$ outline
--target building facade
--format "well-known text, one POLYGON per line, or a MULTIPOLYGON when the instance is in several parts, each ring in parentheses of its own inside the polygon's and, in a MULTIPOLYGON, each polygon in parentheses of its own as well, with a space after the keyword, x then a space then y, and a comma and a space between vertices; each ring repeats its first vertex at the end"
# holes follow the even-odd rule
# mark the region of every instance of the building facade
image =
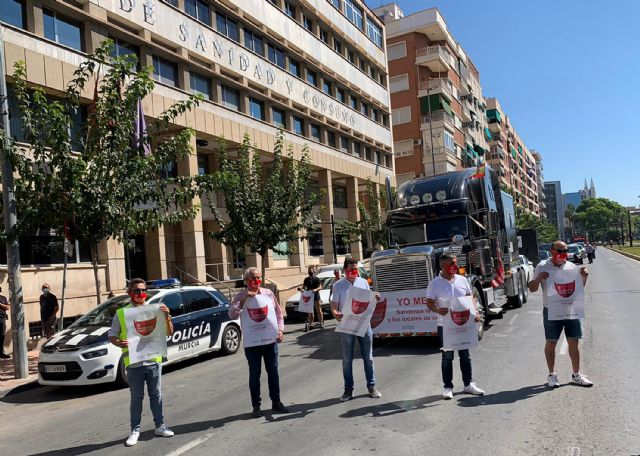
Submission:
MULTIPOLYGON (((203 94, 205 101, 175 126, 195 129, 191 157, 178 163, 174 172, 181 176, 215 172, 218 165, 216 152, 218 140, 223 137, 231 151, 239 146, 245 132, 268 163, 279 126, 297 157, 307 145, 314 172, 309 188, 324 192, 322 222, 295 247, 297 254, 286 256, 269 253, 269 277, 287 286, 297 283, 307 264, 330 263, 347 255, 363 258, 361 243, 347 245, 338 238, 334 244, 331 220, 358 220, 357 202, 368 178, 378 187, 389 177, 394 178, 387 63, 383 23, 359 0, 241 0, 212 2, 208 0, 4 0, 0 13, 0 31, 9 81, 15 61, 26 61, 28 83, 43 87, 50 96, 61 96, 77 65, 107 38, 114 40, 116 54, 136 54, 142 66, 152 67, 156 85, 152 95, 143 100, 143 109, 150 122, 169 106, 195 92, 203 94)), ((179 275, 184 281, 203 282, 233 278, 247 265, 260 265, 260 257, 244 251, 235 251, 210 239, 207 232, 216 230, 211 212, 205 209, 193 220, 134 237, 135 248, 127 252, 121 244, 105 241, 100 249, 100 273, 106 290, 123 290, 127 276, 136 275, 151 279, 179 275)), ((22 264, 34 263, 32 270, 23 267, 27 320, 39 319, 36 304, 41 282, 50 282, 55 290, 62 281, 58 255, 34 255, 22 264)), ((69 315, 80 313, 82 307, 96 300, 92 295, 92 273, 80 245, 72 267, 72 289, 67 290, 69 315)), ((11 118, 12 134, 19 139, 21 124, 19 115, 11 118)), ((85 90, 83 102, 91 102, 93 85, 85 90)), ((43 241, 37 232, 31 244, 43 241)), ((217 203, 223 209, 223 198, 218 194, 217 203)))
POLYGON ((547 220, 558 228, 558 232, 560 236, 564 236, 565 228, 564 220, 565 220, 562 194, 560 181, 548 181, 544 183, 544 213, 547 220))
POLYGON ((389 87, 391 98, 396 174, 398 183, 417 177, 444 173, 479 164, 488 149, 488 141, 491 137, 487 122, 479 72, 460 44, 452 36, 443 17, 435 7, 406 16, 396 3, 377 7, 373 11, 385 23, 389 65, 389 87))

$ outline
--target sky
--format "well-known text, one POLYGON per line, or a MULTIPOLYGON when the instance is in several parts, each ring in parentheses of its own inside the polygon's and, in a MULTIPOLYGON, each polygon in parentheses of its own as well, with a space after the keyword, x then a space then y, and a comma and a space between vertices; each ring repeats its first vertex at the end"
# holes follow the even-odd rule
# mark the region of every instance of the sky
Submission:
MULTIPOLYGON (((639 206, 640 196, 640 0, 615 0, 608 2, 589 0, 398 0, 398 4, 406 15, 436 6, 446 20, 449 31, 478 68, 484 97, 496 97, 529 149, 536 149, 543 155, 544 181, 560 180, 563 193, 576 192, 593 178, 598 196, 614 200, 625 206, 639 206)), ((374 8, 390 2, 367 0, 369 7, 374 8)))

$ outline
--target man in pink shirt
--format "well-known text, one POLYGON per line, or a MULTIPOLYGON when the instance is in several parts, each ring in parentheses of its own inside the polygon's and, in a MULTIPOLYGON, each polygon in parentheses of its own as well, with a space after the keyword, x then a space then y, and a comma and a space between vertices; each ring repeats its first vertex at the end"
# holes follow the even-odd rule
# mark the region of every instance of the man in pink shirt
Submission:
POLYGON ((288 413, 289 411, 282 403, 280 399, 280 393, 278 367, 278 344, 284 340, 284 322, 280 306, 275 296, 269 289, 261 287, 261 273, 257 268, 251 267, 244 272, 244 278, 247 289, 237 294, 233 300, 229 313, 230 318, 235 319, 240 317, 244 335, 243 339, 245 353, 249 366, 249 385, 253 410, 252 417, 256 418, 262 415, 261 409, 260 382, 262 358, 264 359, 265 369, 267 373, 270 398, 272 402, 272 411, 279 413, 288 413), (260 295, 269 298, 267 313, 274 312, 277 323, 277 333, 275 341, 257 345, 247 346, 248 331, 251 331, 251 321, 247 316, 248 312, 244 312, 247 301, 260 295))

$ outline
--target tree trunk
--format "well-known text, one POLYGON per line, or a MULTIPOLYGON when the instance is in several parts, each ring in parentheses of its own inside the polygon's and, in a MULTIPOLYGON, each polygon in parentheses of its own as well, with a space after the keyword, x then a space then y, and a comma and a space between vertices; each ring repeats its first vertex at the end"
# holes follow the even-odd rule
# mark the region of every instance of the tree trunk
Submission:
POLYGON ((97 245, 92 245, 91 248, 92 263, 94 272, 94 278, 96 290, 96 295, 97 305, 101 304, 101 283, 99 277, 98 264, 98 260, 97 245))
POLYGON ((264 253, 260 253, 261 257, 262 276, 262 280, 265 285, 266 285, 266 271, 268 264, 268 251, 263 254, 264 253))

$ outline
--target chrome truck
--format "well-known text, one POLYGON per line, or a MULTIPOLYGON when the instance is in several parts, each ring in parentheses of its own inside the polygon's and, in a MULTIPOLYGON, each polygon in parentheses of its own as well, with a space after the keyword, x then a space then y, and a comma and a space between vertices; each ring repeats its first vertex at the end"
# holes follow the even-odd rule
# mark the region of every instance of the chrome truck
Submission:
POLYGON ((375 252, 370 261, 373 288, 384 297, 372 316, 372 327, 376 337, 391 337, 435 334, 437 316, 426 308, 426 289, 429 283, 439 272, 439 257, 446 251, 457 255, 460 274, 466 277, 476 298, 481 321, 478 325, 478 337, 481 338, 489 318, 499 316, 507 303, 519 308, 527 299, 526 270, 520 265, 513 198, 508 193, 501 191, 497 174, 488 165, 483 169, 471 168, 439 175, 411 180, 400 185, 393 199, 387 182, 387 193, 390 203, 386 221, 391 249, 375 252))

